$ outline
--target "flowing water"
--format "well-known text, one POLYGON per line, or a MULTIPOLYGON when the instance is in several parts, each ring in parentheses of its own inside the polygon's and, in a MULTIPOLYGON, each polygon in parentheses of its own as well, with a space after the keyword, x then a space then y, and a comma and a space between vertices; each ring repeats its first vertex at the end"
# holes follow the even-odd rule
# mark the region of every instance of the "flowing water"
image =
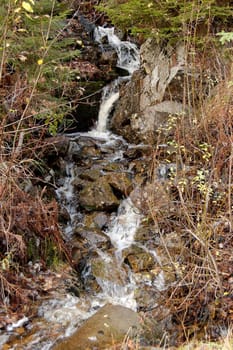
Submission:
MULTIPOLYGON (((94 296, 77 297, 67 294, 47 301, 43 303, 39 310, 39 315, 42 320, 36 333, 20 349, 46 350, 51 348, 53 341, 48 329, 56 326, 59 332, 63 336, 68 336, 86 319, 92 315, 101 306, 109 302, 122 305, 130 308, 136 310, 137 306, 134 297, 134 292, 136 284, 135 277, 133 273, 129 271, 126 277, 126 270, 121 267, 122 261, 122 251, 130 247, 134 240, 135 233, 140 224, 142 217, 138 210, 132 204, 130 198, 125 198, 119 206, 117 214, 112 219, 106 234, 110 239, 115 251, 115 255, 113 256, 98 249, 96 250, 107 271, 111 263, 117 264, 119 273, 124 282, 115 281, 98 277, 97 281, 103 291, 94 296)), ((114 33, 114 28, 103 28, 101 27, 96 29, 95 34, 96 41, 101 45, 102 39, 107 36, 109 44, 116 50, 118 57, 118 61, 117 66, 129 72, 128 77, 120 77, 103 89, 102 101, 99 112, 98 122, 95 129, 84 135, 102 140, 101 147, 111 146, 118 149, 111 154, 111 162, 122 158, 122 149, 115 145, 124 145, 125 141, 120 138, 112 134, 107 130, 108 118, 113 108, 119 97, 119 85, 124 80, 130 79, 131 74, 139 67, 139 53, 137 47, 133 44, 129 42, 122 42, 114 33)), ((72 235, 74 226, 78 222, 80 214, 76 209, 73 181, 75 177, 75 166, 72 160, 68 160, 66 167, 66 177, 63 184, 57 191, 57 196, 66 208, 70 216, 70 220, 65 229, 65 235, 68 240, 72 235)), ((72 142, 78 135, 69 135, 70 139, 70 155, 74 151, 74 147, 77 147, 76 143, 72 142)), ((156 283, 161 291, 164 286, 163 275, 159 274, 156 283)), ((83 272, 83 279, 87 278, 90 272, 88 268, 83 272)), ((0 334, 0 345, 7 341, 0 334)), ((18 324, 13 324, 8 333, 19 326, 18 324)), ((29 321, 25 318, 21 320, 22 324, 29 321)), ((156 260, 157 258, 156 253, 153 252, 156 260)), ((18 349, 14 345, 12 349, 18 349)))
POLYGON ((107 37, 109 43, 115 50, 117 54, 118 58, 117 66, 127 71, 128 71, 129 75, 130 75, 136 70, 139 68, 140 59, 139 55, 139 51, 136 46, 136 45, 130 42, 126 41, 121 41, 118 37, 114 32, 114 28, 113 27, 111 28, 97 27, 95 31, 95 40, 101 44, 103 37, 107 37))

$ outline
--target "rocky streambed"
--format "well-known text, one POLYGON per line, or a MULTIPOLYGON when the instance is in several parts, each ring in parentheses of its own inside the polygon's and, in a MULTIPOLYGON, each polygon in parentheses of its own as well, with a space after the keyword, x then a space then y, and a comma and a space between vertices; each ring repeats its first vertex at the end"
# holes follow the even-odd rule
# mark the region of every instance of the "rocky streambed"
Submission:
MULTIPOLYGON (((66 280, 55 286, 49 300, 43 302, 39 310, 40 317, 31 322, 27 319, 21 326, 21 334, 13 337, 8 349, 45 349, 52 348, 56 338, 58 342, 54 349, 70 349, 105 348, 123 341, 126 335, 135 339, 135 331, 143 344, 150 344, 164 336, 165 326, 171 325, 167 310, 159 306, 164 290, 176 280, 176 272, 169 259, 163 252, 164 242, 160 236, 156 225, 149 217, 149 208, 146 204, 152 186, 149 175, 151 147, 143 145, 130 145, 119 137, 106 133, 104 138, 86 134, 79 134, 57 138, 56 157, 50 156, 51 172, 51 180, 57 188, 56 195, 60 202, 60 223, 63 228, 65 241, 71 246, 73 263, 75 269, 71 277, 69 272, 63 276, 66 280)), ((179 240, 177 236, 165 238, 178 254, 179 248, 179 240)), ((12 332, 18 332, 18 326, 12 332)))
MULTIPOLYGON (((176 273, 168 258, 159 254, 163 250, 164 244, 155 225, 152 220, 148 220, 148 207, 144 205, 150 193, 149 178, 148 170, 150 161, 151 147, 143 145, 130 145, 120 138, 107 133, 104 139, 82 134, 69 137, 68 142, 67 154, 57 158, 59 172, 55 173, 56 180, 61 186, 58 191, 62 207, 60 219, 67 231, 66 236, 72 247, 72 257, 77 273, 77 283, 70 286, 72 292, 78 299, 87 300, 89 305, 87 309, 91 314, 104 305, 108 304, 119 305, 129 314, 130 321, 131 310, 142 313, 143 317, 156 324, 157 336, 162 336, 163 327, 158 327, 155 315, 159 312, 161 317, 160 303, 161 293, 172 283, 176 280, 176 273), (65 175, 68 171, 68 181, 65 175), (72 172, 69 171, 72 163, 72 172), (72 213, 70 217, 68 211, 72 213)), ((96 334, 87 334, 85 342, 89 342, 89 346, 94 346, 96 334)), ((173 236, 173 244, 170 236, 166 238, 179 251, 179 237, 173 236)), ((69 340, 65 340, 58 345, 57 349, 69 348, 69 340)), ((71 344, 80 337, 82 332, 78 330, 75 336, 70 338, 71 344)), ((112 335, 119 330, 111 326, 112 335)), ((164 317, 168 323, 167 314, 164 309, 164 317)), ((102 334, 101 341, 107 341, 102 334)), ((89 327, 89 321, 83 324, 89 327)), ((117 334, 115 341, 119 341, 117 334)), ((121 326, 120 320, 116 323, 121 326)), ((124 330, 126 334, 129 327, 124 330)), ((98 314, 94 316, 96 321, 98 314)))

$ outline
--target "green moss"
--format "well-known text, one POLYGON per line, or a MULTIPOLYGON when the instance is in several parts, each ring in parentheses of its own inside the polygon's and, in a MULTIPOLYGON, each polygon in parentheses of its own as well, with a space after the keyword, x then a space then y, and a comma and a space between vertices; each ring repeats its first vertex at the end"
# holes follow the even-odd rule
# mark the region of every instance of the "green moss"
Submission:
POLYGON ((46 238, 43 243, 44 245, 43 249, 44 247, 45 260, 46 266, 47 266, 55 268, 62 262, 61 254, 58 250, 58 249, 52 240, 48 238, 46 238))
POLYGON ((28 240, 27 247, 27 255, 28 261, 32 261, 33 263, 40 260, 44 262, 47 267, 51 267, 55 268, 60 264, 62 260, 62 256, 52 239, 48 237, 42 240, 33 236, 28 240))

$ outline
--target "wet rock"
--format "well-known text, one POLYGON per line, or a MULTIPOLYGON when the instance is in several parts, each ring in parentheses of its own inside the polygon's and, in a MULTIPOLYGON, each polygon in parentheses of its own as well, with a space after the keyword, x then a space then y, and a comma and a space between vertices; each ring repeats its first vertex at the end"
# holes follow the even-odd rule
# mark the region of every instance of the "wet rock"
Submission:
POLYGON ((140 286, 139 284, 139 288, 137 288, 134 295, 137 302, 137 304, 138 310, 143 311, 148 311, 154 309, 158 304, 160 296, 160 292, 153 286, 145 285, 140 286))
POLYGON ((107 304, 88 320, 72 335, 67 339, 63 340, 52 348, 55 350, 77 350, 98 349, 102 349, 110 347, 114 343, 122 342, 125 336, 134 337, 138 333, 140 328, 138 314, 127 308, 117 305, 107 304))
POLYGON ((151 241, 155 242, 156 241, 159 245, 158 228, 156 224, 152 222, 151 224, 145 223, 141 225, 140 226, 137 230, 135 234, 134 238, 136 242, 146 243, 151 241))
POLYGON ((103 50, 102 52, 99 60, 99 64, 102 65, 107 64, 111 66, 109 67, 116 67, 118 58, 117 55, 116 51, 110 46, 103 50))
POLYGON ((81 272, 85 270, 90 264, 89 262, 99 257, 96 251, 98 248, 102 251, 107 250, 111 247, 111 242, 108 236, 103 233, 99 228, 95 227, 86 227, 79 225, 74 231, 71 243, 72 247, 72 258, 75 268, 76 266, 77 271, 81 272))
POLYGON ((153 146, 147 145, 139 144, 141 145, 130 145, 126 151, 124 152, 124 156, 129 159, 131 160, 134 159, 138 159, 146 156, 150 156, 152 152, 153 148, 151 147, 153 146))
POLYGON ((120 287, 124 287, 127 283, 127 279, 128 279, 126 271, 122 268, 119 267, 119 265, 114 257, 109 258, 111 257, 109 256, 104 258, 100 256, 98 257, 94 257, 90 259, 89 259, 88 263, 90 267, 90 275, 96 279, 100 287, 105 291, 104 288, 112 289, 116 289, 120 287))
POLYGON ((110 215, 108 213, 102 212, 90 212, 92 213, 87 213, 85 214, 83 222, 84 224, 85 225, 90 228, 97 228, 101 230, 107 227, 109 223, 110 219, 110 215))
POLYGON ((101 154, 101 152, 99 148, 97 148, 99 147, 95 145, 91 146, 87 145, 83 147, 82 146, 81 153, 81 157, 84 158, 99 158, 101 154))
POLYGON ((106 249, 110 248, 111 244, 109 237, 105 234, 99 229, 98 228, 94 228, 78 226, 74 230, 74 236, 72 242, 73 246, 77 246, 80 244, 84 249, 97 248, 106 249))
POLYGON ((67 175, 67 162, 64 157, 59 157, 57 160, 56 165, 57 163, 56 176, 57 178, 58 176, 58 181, 57 185, 58 187, 62 185, 62 184, 58 182, 60 181, 64 181, 60 179, 62 178, 60 177, 66 177, 67 175))
POLYGON ((128 196, 128 195, 132 189, 132 185, 131 180, 129 174, 121 169, 119 172, 118 168, 116 171, 112 172, 107 172, 101 168, 101 163, 98 168, 87 169, 80 174, 79 173, 79 178, 90 181, 96 181, 102 176, 105 181, 109 184, 115 193, 116 196, 122 198, 122 196, 128 196))
POLYGON ((88 211, 111 211, 116 210, 119 205, 119 200, 114 194, 111 187, 103 177, 94 182, 86 183, 86 184, 79 194, 79 203, 81 207, 88 211))
POLYGON ((118 198, 121 199, 128 196, 132 189, 132 184, 131 180, 129 176, 130 175, 125 172, 112 172, 114 173, 109 173, 104 176, 105 181, 110 185, 113 190, 113 191, 118 198))
POLYGON ((131 254, 127 256, 127 257, 125 260, 126 263, 128 263, 133 271, 136 272, 144 270, 148 270, 153 267, 154 261, 153 256, 149 254, 144 252, 144 253, 137 254, 135 255, 131 254))
POLYGON ((87 169, 82 172, 79 174, 79 178, 83 179, 84 180, 90 181, 94 181, 98 179, 99 179, 99 178, 102 174, 102 173, 101 169, 95 168, 90 168, 92 169, 87 169))
POLYGON ((140 81, 144 74, 141 72, 135 72, 132 76, 131 81, 121 87, 120 92, 120 97, 117 105, 113 114, 113 116, 110 122, 110 129, 115 133, 121 135, 128 141, 132 143, 140 143, 140 135, 137 133, 131 133, 133 132, 131 124, 132 117, 139 112, 140 108, 140 98, 141 90, 140 81))
POLYGON ((134 170, 135 173, 142 178, 147 178, 148 176, 148 169, 150 169, 151 163, 151 158, 149 157, 145 157, 137 159, 136 159, 130 163, 130 169, 134 170))
POLYGON ((144 271, 145 270, 149 270, 153 268, 155 264, 155 260, 154 255, 135 245, 133 245, 129 248, 124 250, 123 253, 125 263, 127 263, 134 272, 144 271))
POLYGON ((126 164, 128 163, 124 160, 121 161, 117 161, 105 163, 102 163, 102 167, 106 174, 109 173, 118 173, 116 172, 122 173, 126 169, 128 164, 126 164))

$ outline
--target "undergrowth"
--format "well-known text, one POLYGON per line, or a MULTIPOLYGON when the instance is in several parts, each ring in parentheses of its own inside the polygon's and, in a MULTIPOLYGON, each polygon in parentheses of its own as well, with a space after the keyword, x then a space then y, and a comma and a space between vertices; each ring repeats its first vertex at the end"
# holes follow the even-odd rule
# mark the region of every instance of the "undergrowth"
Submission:
MULTIPOLYGON (((155 190, 149 201, 150 214, 159 229, 162 242, 168 233, 175 231, 181 240, 180 254, 174 254, 171 249, 164 244, 164 253, 168 256, 177 278, 177 283, 169 288, 165 295, 163 305, 171 312, 172 320, 178 331, 177 344, 194 339, 217 339, 232 325, 233 317, 232 284, 232 259, 233 239, 232 235, 233 219, 233 189, 232 185, 233 139, 233 70, 232 60, 224 61, 219 50, 215 51, 215 58, 206 51, 204 53, 195 48, 195 60, 190 54, 190 49, 194 49, 193 42, 186 40, 187 65, 200 69, 200 74, 204 77, 208 60, 212 57, 212 67, 219 67, 218 78, 208 94, 202 90, 196 79, 190 76, 186 81, 184 88, 184 102, 188 107, 189 112, 179 115, 172 115, 168 118, 167 125, 160 130, 157 145, 154 152, 152 178, 155 190), (166 208, 158 204, 158 186, 162 186, 170 204, 166 208), (167 175, 158 183, 158 170, 161 164, 167 165, 167 175)), ((226 53, 228 58, 232 48, 228 48, 226 53)), ((207 35, 207 46, 210 42, 207 35)))
MULTIPOLYGON (((65 2, 43 0, 39 1, 3 0, 0 5, 0 145, 0 284, 0 306, 6 313, 19 312, 29 300, 34 301, 35 295, 31 283, 39 277, 35 274, 30 273, 30 264, 38 263, 41 270, 56 265, 65 258, 71 263, 70 254, 64 243, 58 223, 58 208, 55 200, 50 200, 46 194, 46 187, 33 185, 37 182, 35 171, 39 166, 45 145, 45 138, 56 133, 61 125, 65 126, 65 118, 71 107, 68 97, 70 92, 78 84, 75 80, 78 72, 69 69, 69 61, 80 54, 75 45, 75 38, 66 35, 66 29, 68 25, 67 17, 70 12, 65 2)), ((79 95, 77 87, 77 100, 79 95)))

